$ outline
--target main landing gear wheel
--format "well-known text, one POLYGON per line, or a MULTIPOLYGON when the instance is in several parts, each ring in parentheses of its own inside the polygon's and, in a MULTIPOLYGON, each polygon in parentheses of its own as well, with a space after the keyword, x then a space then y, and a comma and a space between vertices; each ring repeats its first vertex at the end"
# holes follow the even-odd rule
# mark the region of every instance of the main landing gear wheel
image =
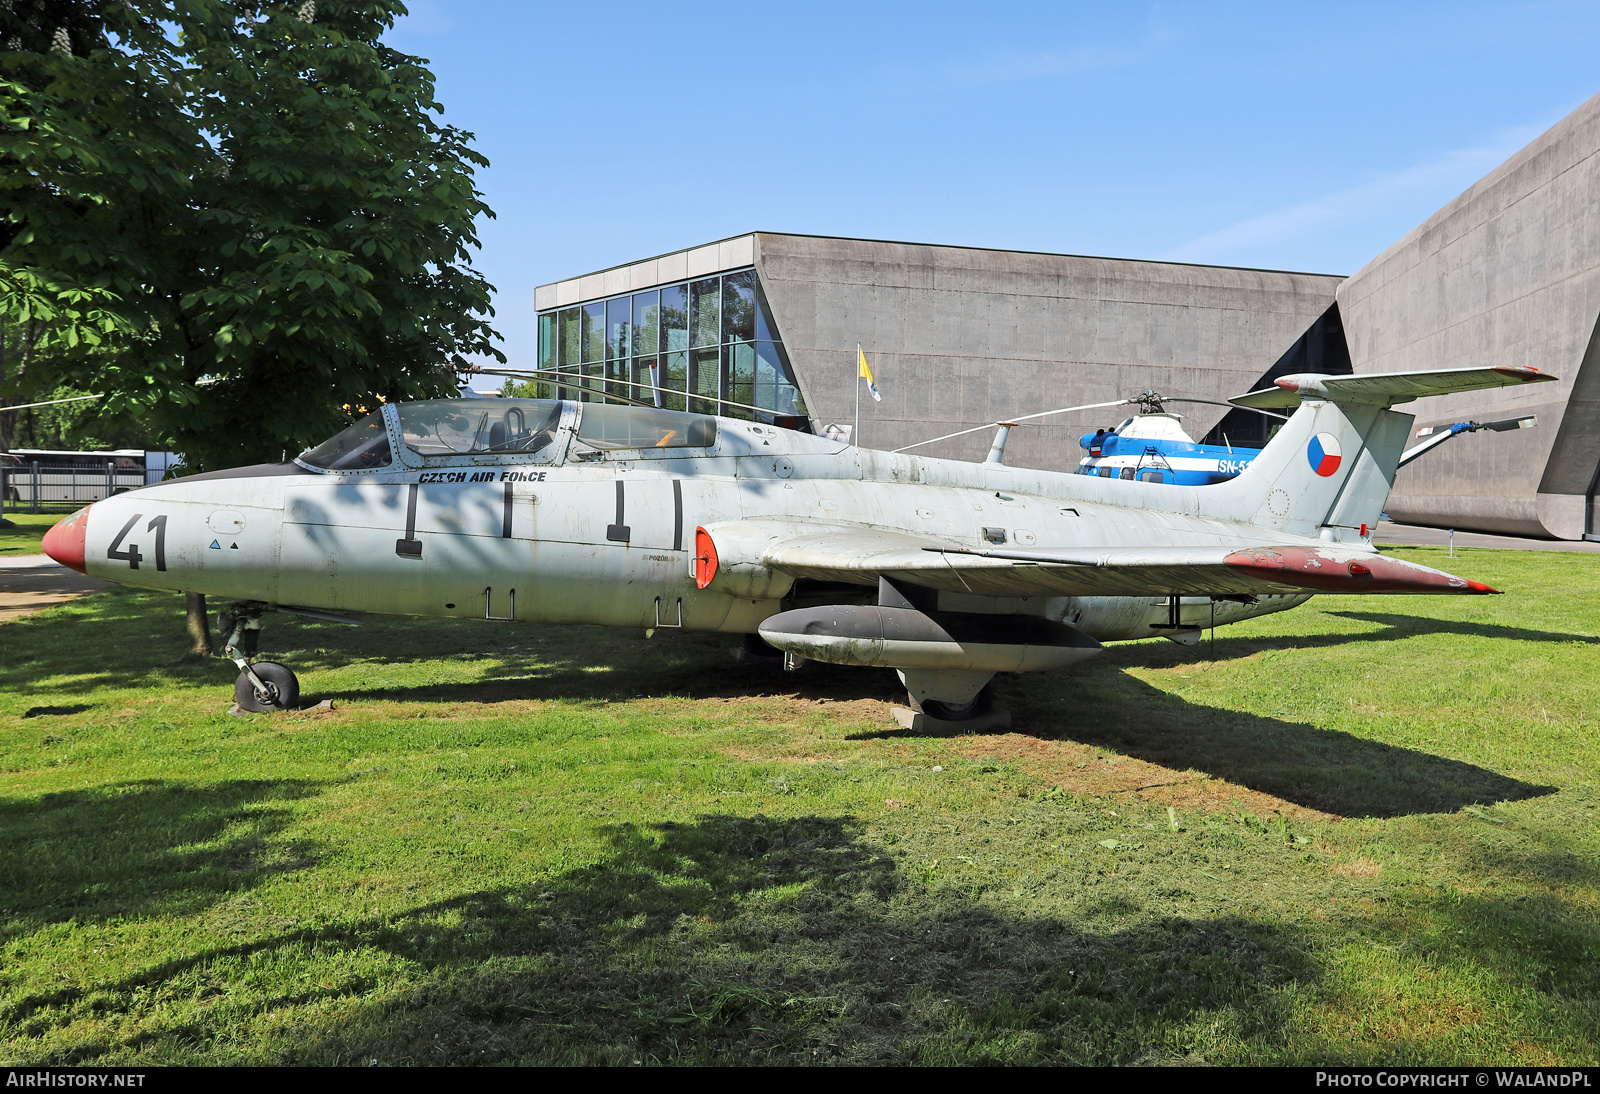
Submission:
POLYGON ((993 695, 991 686, 986 685, 968 704, 957 704, 928 699, 913 704, 914 708, 931 717, 946 721, 957 722, 975 719, 985 714, 992 708, 993 695))
POLYGON ((295 674, 284 665, 272 662, 256 662, 250 665, 250 671, 241 672, 236 681, 234 692, 235 703, 242 709, 251 712, 268 712, 295 708, 299 698, 299 685, 295 674), (251 678, 252 671, 263 686, 258 688, 251 678))
POLYGON ((735 655, 735 660, 744 663, 778 664, 785 656, 783 651, 767 642, 758 634, 746 633, 741 636, 740 645, 735 655))

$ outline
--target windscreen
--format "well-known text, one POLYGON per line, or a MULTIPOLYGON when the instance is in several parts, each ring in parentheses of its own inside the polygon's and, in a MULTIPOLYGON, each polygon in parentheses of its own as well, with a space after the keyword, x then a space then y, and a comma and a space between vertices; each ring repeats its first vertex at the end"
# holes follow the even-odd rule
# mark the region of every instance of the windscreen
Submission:
POLYGON ((578 440, 592 447, 607 449, 635 448, 711 447, 716 441, 716 421, 712 416, 657 409, 591 403, 584 405, 578 429, 578 440))
POLYGON ((538 452, 554 440, 562 403, 554 399, 450 399, 397 404, 404 444, 423 457, 463 455, 524 454, 538 452))
POLYGON ((387 429, 380 411, 369 414, 325 442, 302 453, 299 458, 304 464, 329 470, 369 470, 389 466, 392 456, 387 429))

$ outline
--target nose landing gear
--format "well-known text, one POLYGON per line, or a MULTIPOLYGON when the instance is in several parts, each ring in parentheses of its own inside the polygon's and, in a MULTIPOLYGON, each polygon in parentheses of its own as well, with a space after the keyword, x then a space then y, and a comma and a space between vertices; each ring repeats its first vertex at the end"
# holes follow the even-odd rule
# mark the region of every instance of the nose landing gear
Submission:
POLYGON ((296 708, 299 698, 299 685, 295 674, 284 665, 273 662, 250 662, 258 647, 262 614, 267 610, 267 605, 255 602, 234 602, 218 615, 219 630, 225 635, 223 652, 241 669, 234 688, 234 700, 240 709, 251 712, 266 712, 296 708))
POLYGON ((299 696, 299 685, 295 674, 283 664, 272 662, 257 662, 252 664, 241 658, 234 658, 242 670, 235 683, 234 692, 235 703, 242 709, 251 712, 265 712, 297 708, 299 696))

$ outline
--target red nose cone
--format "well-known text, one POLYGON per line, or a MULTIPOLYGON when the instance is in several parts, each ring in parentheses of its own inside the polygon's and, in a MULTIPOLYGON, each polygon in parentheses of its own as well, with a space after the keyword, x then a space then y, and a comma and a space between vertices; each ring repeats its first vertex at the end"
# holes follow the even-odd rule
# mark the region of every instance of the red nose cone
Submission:
POLYGON ((86 506, 70 516, 58 522, 48 530, 43 538, 42 547, 45 553, 57 562, 80 572, 85 572, 85 540, 89 507, 86 506))

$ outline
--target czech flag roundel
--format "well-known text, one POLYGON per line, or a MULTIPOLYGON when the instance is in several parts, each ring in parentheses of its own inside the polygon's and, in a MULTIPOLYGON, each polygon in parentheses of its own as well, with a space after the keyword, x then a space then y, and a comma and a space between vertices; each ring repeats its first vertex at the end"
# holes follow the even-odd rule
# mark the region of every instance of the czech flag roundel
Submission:
POLYGON ((1308 458, 1311 467, 1316 474, 1323 477, 1331 476, 1337 471, 1342 461, 1342 453, 1338 440, 1334 435, 1324 432, 1315 435, 1308 447, 1308 458))

